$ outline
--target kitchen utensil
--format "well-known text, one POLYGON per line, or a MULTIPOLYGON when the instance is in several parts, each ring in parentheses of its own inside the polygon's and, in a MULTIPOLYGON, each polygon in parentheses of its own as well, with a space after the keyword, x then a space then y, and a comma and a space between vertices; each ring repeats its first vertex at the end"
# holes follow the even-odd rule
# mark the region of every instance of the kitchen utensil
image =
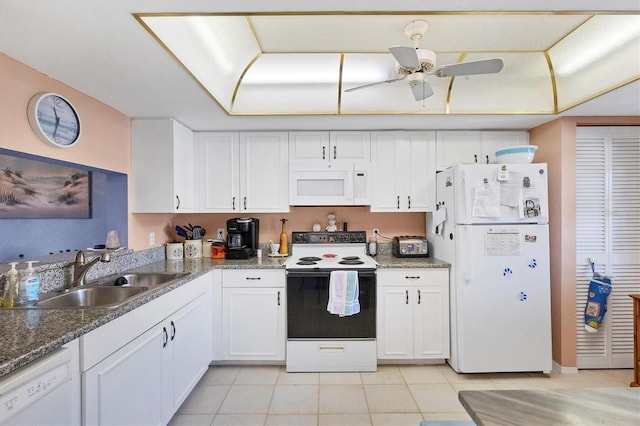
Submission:
POLYGON ((180 226, 176 224, 175 229, 178 235, 186 239, 188 239, 188 235, 186 230, 180 226))
POLYGON ((191 228, 193 240, 194 239, 202 239, 205 234, 205 229, 199 226, 195 226, 191 228))

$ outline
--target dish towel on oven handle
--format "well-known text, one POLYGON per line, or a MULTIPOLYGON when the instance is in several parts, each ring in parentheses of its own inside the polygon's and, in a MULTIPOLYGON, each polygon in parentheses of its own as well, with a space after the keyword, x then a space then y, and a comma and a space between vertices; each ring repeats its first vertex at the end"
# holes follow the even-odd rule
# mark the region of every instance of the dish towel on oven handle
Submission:
POLYGON ((360 312, 358 275, 357 271, 332 271, 330 276, 329 289, 329 297, 327 309, 331 314, 335 314, 341 316, 348 316, 356 314, 360 312))

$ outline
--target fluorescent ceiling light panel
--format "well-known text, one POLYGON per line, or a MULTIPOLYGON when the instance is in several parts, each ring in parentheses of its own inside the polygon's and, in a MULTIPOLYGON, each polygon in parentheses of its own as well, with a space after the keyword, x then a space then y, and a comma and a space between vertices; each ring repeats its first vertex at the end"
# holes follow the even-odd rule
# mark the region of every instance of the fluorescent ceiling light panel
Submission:
POLYGON ((336 54, 263 54, 251 67, 242 80, 242 85, 273 84, 335 84, 339 81, 340 67, 340 55, 336 54))
POLYGON ((558 75, 567 76, 575 73, 587 67, 597 61, 604 60, 612 53, 630 43, 635 43, 636 49, 640 49, 640 16, 595 16, 556 46, 550 49, 550 53, 556 61, 555 70, 558 75))

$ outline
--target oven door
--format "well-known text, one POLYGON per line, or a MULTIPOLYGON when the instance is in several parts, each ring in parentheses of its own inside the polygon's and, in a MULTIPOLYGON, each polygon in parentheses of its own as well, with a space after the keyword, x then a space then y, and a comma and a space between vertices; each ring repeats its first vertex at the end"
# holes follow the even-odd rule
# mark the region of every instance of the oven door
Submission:
POLYGON ((319 270, 289 270, 287 274, 287 319, 288 339, 376 339, 376 270, 358 270, 360 312, 354 315, 341 317, 328 312, 327 307, 329 295, 329 283, 331 271, 319 270))

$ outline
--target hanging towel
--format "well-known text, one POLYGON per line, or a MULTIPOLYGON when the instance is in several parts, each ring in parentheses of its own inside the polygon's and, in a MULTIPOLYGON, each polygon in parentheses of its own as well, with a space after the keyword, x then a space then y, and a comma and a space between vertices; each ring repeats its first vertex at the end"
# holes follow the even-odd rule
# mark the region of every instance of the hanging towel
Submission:
POLYGON ((356 314, 360 312, 358 275, 357 271, 332 271, 330 276, 329 291, 329 297, 327 309, 331 314, 335 314, 341 316, 348 316, 356 314))

